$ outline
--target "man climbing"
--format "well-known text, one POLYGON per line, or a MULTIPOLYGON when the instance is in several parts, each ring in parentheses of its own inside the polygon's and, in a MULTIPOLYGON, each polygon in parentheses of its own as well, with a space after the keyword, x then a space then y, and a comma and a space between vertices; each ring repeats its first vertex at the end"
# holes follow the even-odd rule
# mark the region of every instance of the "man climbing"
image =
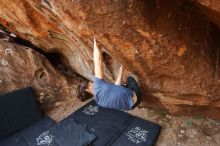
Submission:
POLYGON ((129 76, 127 79, 127 83, 126 87, 125 87, 121 85, 121 81, 123 70, 123 66, 121 66, 119 70, 119 74, 114 84, 113 83, 109 83, 103 80, 102 64, 103 60, 102 55, 98 47, 97 46, 95 38, 94 40, 94 46, 93 59, 95 67, 95 70, 94 83, 89 82, 88 84, 82 84, 78 87, 77 92, 77 97, 82 99, 86 98, 82 96, 87 96, 89 91, 89 93, 94 96, 93 97, 97 104, 103 107, 110 108, 112 108, 122 110, 129 110, 133 109, 140 104, 141 100, 141 92, 139 87, 137 83, 133 77, 129 76))

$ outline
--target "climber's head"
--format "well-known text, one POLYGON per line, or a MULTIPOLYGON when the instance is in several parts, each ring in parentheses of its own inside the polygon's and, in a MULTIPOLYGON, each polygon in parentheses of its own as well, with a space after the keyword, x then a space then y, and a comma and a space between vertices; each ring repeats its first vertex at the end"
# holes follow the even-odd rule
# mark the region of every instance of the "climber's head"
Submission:
POLYGON ((82 82, 82 84, 81 82, 79 86, 78 86, 76 91, 77 97, 78 98, 82 101, 84 101, 92 97, 93 95, 93 83, 89 82, 82 82))

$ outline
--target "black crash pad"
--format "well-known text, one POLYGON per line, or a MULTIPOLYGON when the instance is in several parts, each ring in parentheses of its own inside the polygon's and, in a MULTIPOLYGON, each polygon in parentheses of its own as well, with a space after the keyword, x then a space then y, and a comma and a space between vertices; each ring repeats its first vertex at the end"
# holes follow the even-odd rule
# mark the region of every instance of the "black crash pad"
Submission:
POLYGON ((6 116, 5 117, 5 113, 2 106, 1 105, 1 101, 0 104, 0 140, 2 136, 3 137, 10 133, 10 125, 6 116))
POLYGON ((49 146, 59 146, 58 144, 56 145, 55 141, 53 144, 52 141, 53 137, 50 136, 52 135, 48 132, 50 128, 56 125, 57 125, 55 121, 48 117, 45 117, 45 118, 26 128, 25 128, 13 135, 8 136, 8 137, 1 140, 0 141, 0 146, 40 146, 38 145, 46 146, 50 144, 52 144, 49 146))
POLYGON ((114 137, 118 135, 124 127, 128 124, 132 117, 132 116, 124 112, 117 110, 113 109, 103 108, 99 106, 94 102, 96 101, 91 101, 73 113, 70 117, 72 117, 77 121, 82 124, 88 127, 97 137, 97 138, 93 143, 93 145, 97 146, 101 146, 108 145, 114 137))
POLYGON ((33 88, 26 88, 24 89, 23 89, 11 92, 1 96, 0 97, 0 138, 13 133, 34 123, 42 118, 42 116, 37 102, 35 99, 34 93, 32 89, 33 88))
POLYGON ((50 118, 48 117, 45 118, 30 126, 29 127, 22 130, 15 134, 1 140, 0 141, 0 146, 86 146, 90 144, 96 137, 95 135, 87 131, 87 128, 76 122, 73 118, 69 117, 70 118, 65 119, 59 123, 58 124, 50 118))
POLYGON ((0 146, 28 146, 25 141, 25 140, 21 134, 19 133, 15 133, 17 134, 11 135, 8 137, 1 140, 0 141, 0 146))
POLYGON ((113 145, 117 145, 136 146, 136 145, 143 146, 151 146, 155 143, 160 132, 160 125, 135 117, 123 111, 121 111, 113 109, 104 108, 99 106, 94 102, 96 101, 91 101, 79 109, 70 116, 86 126, 97 136, 96 140, 91 144, 95 146, 113 145))
POLYGON ((153 146, 155 143, 160 132, 161 126, 159 126, 159 125, 146 120, 141 119, 136 117, 133 117, 133 119, 126 129, 120 135, 113 143, 112 146, 122 146, 126 145, 127 146, 153 146))
POLYGON ((69 117, 70 118, 65 119, 62 121, 57 125, 53 127, 49 130, 54 139, 59 145, 60 146, 86 146, 90 144, 96 137, 95 135, 87 131, 87 129, 83 126, 75 121, 73 118, 69 117))
POLYGON ((52 142, 53 144, 55 146, 56 144, 55 142, 53 143, 53 137, 50 132, 49 129, 52 127, 56 126, 58 124, 55 121, 48 117, 45 117, 45 118, 26 128, 19 132, 24 138, 26 142, 29 146, 36 146, 43 145, 47 145, 47 144, 52 146, 52 142))

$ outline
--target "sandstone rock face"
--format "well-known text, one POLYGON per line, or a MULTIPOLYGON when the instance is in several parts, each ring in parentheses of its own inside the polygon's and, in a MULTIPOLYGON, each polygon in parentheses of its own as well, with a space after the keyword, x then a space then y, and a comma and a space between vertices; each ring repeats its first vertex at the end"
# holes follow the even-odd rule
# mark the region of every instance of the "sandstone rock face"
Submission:
POLYGON ((47 59, 40 54, 33 50, 29 48, 22 46, 10 43, 4 40, 0 40, 0 90, 1 94, 14 90, 22 88, 31 86, 35 89, 36 93, 37 100, 41 103, 41 107, 43 111, 52 110, 55 106, 56 102, 70 98, 74 94, 65 78, 55 70, 51 64, 47 60, 47 59))
POLYGON ((218 0, 197 0, 197 4, 202 11, 215 23, 217 24, 220 29, 220 1, 218 0))
POLYGON ((119 64, 123 64, 127 72, 129 71, 138 76, 141 87, 144 94, 144 100, 143 105, 164 109, 172 113, 185 114, 198 114, 207 115, 213 118, 220 118, 220 86, 219 41, 220 39, 218 30, 196 6, 192 2, 185 0, 171 0, 165 1, 153 0, 95 0, 91 1, 77 0, 0 0, 0 23, 9 31, 31 42, 46 51, 60 53, 63 57, 67 65, 81 75, 91 80, 93 75, 92 46, 92 40, 95 36, 99 43, 99 47, 105 52, 105 78, 112 82, 116 77, 119 64))

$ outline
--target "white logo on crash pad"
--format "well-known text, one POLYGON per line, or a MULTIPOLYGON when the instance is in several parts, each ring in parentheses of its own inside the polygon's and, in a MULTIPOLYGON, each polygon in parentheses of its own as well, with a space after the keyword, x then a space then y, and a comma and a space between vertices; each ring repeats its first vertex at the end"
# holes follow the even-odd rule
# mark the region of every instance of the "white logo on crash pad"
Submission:
POLYGON ((53 135, 51 135, 49 131, 45 131, 47 132, 44 132, 40 135, 38 137, 36 140, 37 140, 37 145, 48 145, 52 143, 53 139, 53 135))
POLYGON ((84 109, 82 112, 88 115, 93 115, 99 112, 98 111, 99 106, 95 106, 91 105, 85 108, 84 109))
POLYGON ((124 134, 129 137, 127 138, 136 144, 138 144, 142 142, 146 142, 147 140, 147 135, 148 131, 140 128, 141 127, 137 127, 133 128, 129 131, 126 133, 124 134))

